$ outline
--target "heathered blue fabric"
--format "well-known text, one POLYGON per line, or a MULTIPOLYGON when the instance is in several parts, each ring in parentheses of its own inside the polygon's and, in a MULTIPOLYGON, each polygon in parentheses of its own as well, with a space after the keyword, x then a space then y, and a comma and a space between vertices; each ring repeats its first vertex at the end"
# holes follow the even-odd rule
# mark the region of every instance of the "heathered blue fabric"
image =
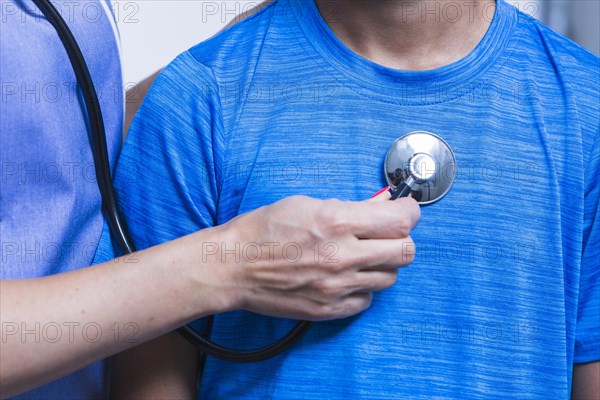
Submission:
MULTIPOLYGON (((1 249, 0 280, 37 278, 87 267, 92 263, 103 227, 100 193, 97 185, 86 120, 75 75, 67 54, 56 32, 30 0, 0 0, 0 79, 2 93, 0 108, 0 162, 2 171, 0 203, 0 231, 1 249)), ((114 21, 107 0, 93 0, 78 2, 60 0, 53 2, 73 32, 89 67, 101 103, 111 161, 115 161, 122 140, 123 118, 123 89, 118 44, 114 29, 114 21)), ((96 363, 75 373, 17 397, 23 399, 76 399, 101 398, 107 394, 103 363, 96 363)), ((33 346, 45 337, 45 328, 57 321, 39 319, 37 330, 34 324, 20 325, 20 321, 2 321, 19 323, 19 336, 26 330, 31 331, 22 338, 33 346)), ((94 319, 83 320, 77 308, 74 319, 82 324, 72 328, 73 335, 82 335, 82 326, 94 319)), ((69 326, 62 326, 61 340, 69 340, 69 326)))
MULTIPOLYGON (((418 250, 414 264, 400 271, 396 286, 375 296, 371 309, 351 319, 315 324, 304 338, 287 353, 258 364, 231 364, 209 358, 199 394, 201 399, 284 399, 517 398, 556 399, 568 397, 573 362, 600 360, 600 223, 598 210, 600 165, 599 122, 599 59, 500 0, 489 32, 471 55, 449 66, 424 72, 397 71, 379 66, 354 54, 335 38, 311 1, 279 0, 254 16, 182 54, 157 79, 134 122, 117 169, 117 189, 138 247, 145 248, 203 228, 225 223, 237 215, 294 194, 362 201, 386 184, 381 166, 388 148, 397 137, 414 130, 428 130, 441 136, 455 149, 459 173, 451 192, 441 202, 422 209, 422 219, 413 234, 418 250)), ((216 317, 213 339, 236 348, 255 348, 278 338, 294 323, 238 312, 216 317)))

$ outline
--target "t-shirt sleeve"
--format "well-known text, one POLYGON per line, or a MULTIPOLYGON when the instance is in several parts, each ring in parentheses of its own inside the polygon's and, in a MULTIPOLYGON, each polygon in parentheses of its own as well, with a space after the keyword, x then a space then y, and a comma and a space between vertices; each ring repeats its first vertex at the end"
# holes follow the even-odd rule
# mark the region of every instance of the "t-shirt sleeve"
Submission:
POLYGON ((118 162, 115 178, 115 187, 121 210, 129 227, 136 249, 141 250, 216 225, 217 211, 220 184, 219 159, 223 145, 220 101, 215 78, 210 68, 199 62, 187 51, 173 61, 156 79, 134 119, 118 162))
POLYGON ((599 208, 600 190, 600 135, 596 135, 586 167, 584 226, 582 261, 580 276, 579 301, 577 318, 574 363, 582 363, 600 360, 600 212, 599 208))

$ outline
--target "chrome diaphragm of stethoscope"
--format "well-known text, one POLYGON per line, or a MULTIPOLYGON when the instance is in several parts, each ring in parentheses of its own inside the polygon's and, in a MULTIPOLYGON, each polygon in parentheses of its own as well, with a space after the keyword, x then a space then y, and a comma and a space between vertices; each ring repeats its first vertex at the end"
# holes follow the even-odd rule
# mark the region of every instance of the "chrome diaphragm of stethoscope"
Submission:
MULTIPOLYGON (((392 191, 392 200, 410 195, 423 205, 430 204, 440 199, 449 191, 456 173, 456 164, 454 156, 448 144, 439 137, 431 133, 418 131, 410 133, 395 141, 386 157, 385 166, 386 177, 392 191)), ((135 252, 135 246, 129 234, 129 230, 119 208, 113 185, 106 141, 106 135, 99 100, 88 68, 80 48, 67 24, 58 11, 49 0, 32 0, 55 29, 64 46, 75 73, 88 117, 92 151, 98 184, 102 199, 103 210, 112 233, 124 254, 135 252)), ((283 337, 263 348, 252 350, 237 350, 223 347, 197 332, 189 325, 179 328, 178 332, 204 353, 225 361, 238 362, 255 362, 265 360, 283 352, 301 338, 311 325, 309 321, 301 321, 283 337)))
POLYGON ((424 131, 414 131, 401 137, 394 142, 387 153, 384 164, 384 170, 387 181, 390 186, 391 200, 411 195, 420 205, 428 205, 437 202, 447 194, 452 186, 456 176, 456 158, 449 144, 437 135, 424 131))

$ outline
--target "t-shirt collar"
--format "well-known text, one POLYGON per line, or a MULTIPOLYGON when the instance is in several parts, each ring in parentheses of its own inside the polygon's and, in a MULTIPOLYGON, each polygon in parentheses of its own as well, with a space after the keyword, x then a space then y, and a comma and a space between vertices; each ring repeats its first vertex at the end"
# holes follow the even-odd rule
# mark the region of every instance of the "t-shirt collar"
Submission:
MULTIPOLYGON (((397 70, 377 64, 355 53, 336 37, 319 12, 314 0, 279 0, 291 9, 307 39, 325 62, 331 65, 355 84, 372 92, 396 98, 401 103, 433 103, 440 99, 448 99, 453 95, 449 92, 458 94, 467 89, 472 82, 476 81, 496 63, 503 54, 512 36, 517 20, 516 9, 502 0, 497 0, 497 6, 491 24, 483 38, 473 51, 464 58, 453 63, 439 68, 423 71, 397 70)), ((492 14, 491 8, 487 13, 492 14)))

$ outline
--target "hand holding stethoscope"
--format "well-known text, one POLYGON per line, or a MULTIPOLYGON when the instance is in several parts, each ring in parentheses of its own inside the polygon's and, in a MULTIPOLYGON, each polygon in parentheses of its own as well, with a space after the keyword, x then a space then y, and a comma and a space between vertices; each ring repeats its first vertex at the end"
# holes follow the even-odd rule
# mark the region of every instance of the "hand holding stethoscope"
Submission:
MULTIPOLYGON (((454 154, 448 143, 435 134, 423 131, 414 131, 403 136, 396 140, 389 149, 384 164, 384 172, 389 186, 376 193, 372 198, 380 200, 394 200, 405 197, 411 196, 421 205, 428 205, 437 202, 448 193, 454 181, 456 174, 456 162, 454 154)), ((265 360, 286 350, 304 335, 312 323, 308 321, 301 321, 281 339, 261 349, 244 351, 233 350, 222 347, 201 336, 190 327, 181 328, 180 333, 200 349, 211 355, 223 360, 237 362, 252 362, 265 360)))

